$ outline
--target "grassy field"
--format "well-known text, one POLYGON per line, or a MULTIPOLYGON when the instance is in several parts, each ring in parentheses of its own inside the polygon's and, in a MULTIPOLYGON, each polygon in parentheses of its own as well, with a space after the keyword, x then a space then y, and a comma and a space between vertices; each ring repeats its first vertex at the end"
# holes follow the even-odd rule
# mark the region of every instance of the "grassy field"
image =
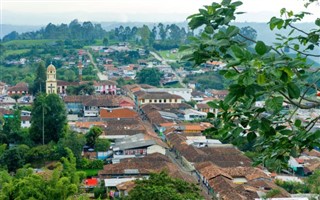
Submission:
POLYGON ((16 50, 6 50, 3 55, 4 57, 12 55, 17 55, 25 53, 31 50, 29 49, 20 49, 16 50))
POLYGON ((19 46, 27 46, 29 47, 37 45, 49 44, 54 42, 57 40, 53 39, 42 39, 40 40, 14 40, 6 42, 3 43, 4 46, 10 46, 14 45, 19 46))
POLYGON ((98 175, 98 171, 102 170, 100 169, 77 169, 77 171, 84 171, 86 173, 87 177, 97 176, 98 175))

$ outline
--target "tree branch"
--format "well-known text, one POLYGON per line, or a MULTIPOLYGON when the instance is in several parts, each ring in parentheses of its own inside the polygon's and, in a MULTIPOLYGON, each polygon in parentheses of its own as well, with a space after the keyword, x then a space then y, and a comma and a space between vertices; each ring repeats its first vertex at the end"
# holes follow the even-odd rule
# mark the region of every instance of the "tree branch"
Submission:
POLYGON ((289 28, 290 27, 298 31, 307 35, 310 35, 308 33, 296 27, 291 24, 289 24, 289 28))

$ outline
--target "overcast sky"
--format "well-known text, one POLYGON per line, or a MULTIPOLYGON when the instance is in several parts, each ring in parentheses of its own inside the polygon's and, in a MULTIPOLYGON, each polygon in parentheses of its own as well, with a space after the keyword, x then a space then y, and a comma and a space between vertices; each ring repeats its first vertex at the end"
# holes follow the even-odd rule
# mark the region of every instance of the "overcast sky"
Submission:
MULTIPOLYGON (((213 0, 0 0, 1 10, 1 24, 32 25, 44 25, 50 22, 55 23, 68 23, 74 19, 79 19, 79 21, 84 21, 88 20, 97 22, 110 21, 133 22, 137 21, 148 22, 171 22, 184 21, 186 17, 197 12, 202 6, 210 4, 213 0)), ((306 10, 303 6, 303 0, 243 0, 243 4, 239 9, 248 13, 237 18, 237 21, 258 22, 267 22, 273 15, 278 15, 280 9, 284 7, 296 11, 306 10)), ((312 17, 308 17, 306 21, 313 21, 316 17, 320 17, 320 5, 308 8, 308 12, 314 13, 312 17)))

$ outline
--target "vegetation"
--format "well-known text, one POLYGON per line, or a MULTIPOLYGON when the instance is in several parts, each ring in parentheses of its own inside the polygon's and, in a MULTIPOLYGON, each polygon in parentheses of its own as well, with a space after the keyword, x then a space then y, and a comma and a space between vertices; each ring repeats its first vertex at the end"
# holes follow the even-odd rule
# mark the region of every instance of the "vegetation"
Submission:
POLYGON ((158 174, 154 174, 150 175, 149 179, 137 180, 135 181, 136 185, 133 190, 129 191, 129 196, 124 199, 133 200, 137 199, 146 200, 152 199, 155 200, 166 200, 173 199, 177 200, 190 199, 202 199, 199 193, 199 190, 197 186, 184 181, 179 179, 171 178, 166 172, 162 172, 158 174))
POLYGON ((98 138, 103 132, 103 130, 99 127, 95 126, 91 128, 90 129, 88 133, 86 133, 85 138, 86 136, 87 145, 94 148, 98 140, 98 138))
MULTIPOLYGON (((278 29, 288 29, 292 31, 287 35, 278 35, 279 42, 273 46, 268 46, 262 41, 256 41, 242 34, 239 28, 231 24, 239 13, 236 9, 243 3, 239 1, 224 0, 220 3, 214 3, 207 6, 198 13, 189 17, 189 26, 193 30, 201 26, 205 26, 204 32, 197 38, 193 38, 193 43, 188 46, 181 47, 181 50, 192 49, 193 53, 185 58, 190 61, 194 61, 197 66, 210 60, 224 61, 227 65, 221 73, 225 78, 229 79, 233 82, 229 87, 229 95, 222 101, 216 101, 209 103, 211 107, 219 109, 218 118, 214 119, 214 126, 211 130, 210 135, 220 135, 224 138, 242 141, 245 137, 248 141, 255 141, 255 150, 261 153, 255 158, 256 164, 263 163, 264 165, 281 161, 281 167, 286 167, 289 156, 296 155, 304 149, 312 149, 319 146, 319 137, 320 131, 313 131, 313 127, 319 118, 319 116, 308 119, 304 122, 292 119, 298 109, 311 109, 320 106, 319 100, 315 98, 319 83, 318 79, 307 82, 310 66, 306 62, 306 57, 320 57, 320 55, 311 52, 315 47, 319 47, 320 19, 315 20, 315 28, 309 32, 296 28, 295 22, 302 20, 307 12, 295 13, 282 9, 280 18, 276 17, 271 18, 269 25, 271 30, 278 29), (282 113, 283 103, 290 105, 293 109, 288 115, 282 113), (237 36, 254 43, 254 49, 250 50, 248 43, 237 40, 237 36), (261 100, 265 100, 265 106, 261 108, 256 108, 255 103, 261 100), (288 54, 282 49, 287 48, 295 52, 294 56, 288 54)), ((319 69, 315 73, 319 75, 319 69)))
POLYGON ((66 111, 64 103, 58 95, 54 94, 44 95, 46 94, 39 94, 34 101, 32 111, 32 117, 31 121, 30 134, 33 141, 37 144, 46 144, 51 141, 58 142, 59 139, 63 137, 65 133, 63 129, 65 128, 66 124, 66 111))
POLYGON ((54 170, 47 170, 42 173, 34 173, 33 169, 27 167, 19 169, 14 177, 10 176, 8 172, 4 171, 0 171, 1 176, 0 183, 0 198, 3 199, 59 199, 63 200, 76 194, 79 192, 78 187, 82 180, 85 176, 83 172, 77 172, 74 170, 76 165, 75 160, 70 150, 67 150, 68 154, 67 157, 63 157, 59 163, 57 163, 54 170))
POLYGON ((137 73, 136 78, 138 82, 138 83, 143 84, 147 84, 155 86, 159 86, 161 78, 164 75, 156 68, 144 68, 139 72, 137 73))

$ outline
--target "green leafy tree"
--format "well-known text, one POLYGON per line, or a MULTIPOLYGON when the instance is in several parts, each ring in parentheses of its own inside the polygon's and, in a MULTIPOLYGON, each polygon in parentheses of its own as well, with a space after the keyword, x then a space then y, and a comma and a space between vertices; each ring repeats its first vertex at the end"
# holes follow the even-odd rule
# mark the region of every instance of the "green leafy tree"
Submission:
POLYGON ((45 94, 41 94, 36 97, 33 103, 30 133, 32 139, 35 143, 39 144, 43 142, 43 127, 44 129, 44 143, 46 144, 52 141, 56 142, 64 136, 64 128, 66 125, 66 111, 65 106, 63 102, 59 96, 55 94, 51 94, 47 95, 45 94))
MULTIPOLYGON (((295 13, 281 8, 280 17, 272 17, 269 23, 270 29, 290 29, 289 35, 277 35, 280 42, 272 46, 267 45, 262 41, 256 41, 243 35, 238 27, 231 24, 241 12, 237 12, 238 7, 243 3, 239 1, 223 0, 220 4, 215 2, 199 10, 198 14, 191 15, 189 25, 192 30, 204 26, 204 32, 200 33, 200 38, 192 38, 194 42, 187 47, 181 47, 181 50, 191 48, 193 52, 184 58, 199 65, 209 60, 220 60, 226 63, 226 68, 220 72, 226 78, 231 79, 232 83, 229 87, 229 93, 223 101, 215 101, 208 104, 212 107, 220 110, 216 119, 213 114, 208 116, 213 119, 214 127, 209 131, 209 135, 220 135, 226 139, 255 141, 255 150, 261 153, 256 159, 256 164, 261 163, 265 165, 277 161, 282 161, 280 167, 286 167, 289 156, 298 154, 304 149, 311 149, 320 145, 319 141, 320 131, 312 129, 319 119, 319 115, 307 119, 303 122, 294 118, 298 109, 310 109, 319 107, 320 101, 316 97, 316 93, 319 89, 319 78, 308 83, 307 79, 310 73, 310 66, 307 62, 307 57, 319 58, 320 54, 315 54, 312 50, 319 47, 320 19, 315 20, 314 29, 309 31, 297 29, 295 22, 301 21, 307 12, 295 13), (254 50, 248 51, 248 43, 243 43, 236 40, 237 35, 254 43, 254 50), (255 106, 256 102, 265 99, 265 106, 259 108, 255 106), (295 52, 292 56, 282 50, 285 47, 295 52), (283 107, 284 102, 291 108, 287 114, 283 107)), ((319 77, 319 69, 313 72, 319 77)))
POLYGON ((86 136, 87 145, 92 146, 90 147, 95 147, 96 141, 97 143, 98 138, 103 132, 103 130, 99 127, 95 126, 91 128, 90 129, 88 133, 86 133, 85 138, 86 136))
POLYGON ((241 35, 238 35, 234 38, 240 42, 245 42, 249 46, 255 43, 252 41, 255 41, 257 37, 257 31, 253 28, 249 26, 245 26, 245 27, 240 28, 239 34, 243 35, 244 37, 245 35, 245 38, 240 36, 241 35))
POLYGON ((166 200, 173 199, 177 200, 190 199, 204 199, 199 195, 199 190, 197 186, 184 181, 179 179, 172 178, 165 172, 160 172, 162 173, 150 175, 149 179, 137 180, 135 181, 136 185, 133 190, 129 191, 129 196, 124 199, 132 200, 136 199, 145 200, 153 199, 154 200, 166 200))
POLYGON ((99 139, 99 137, 96 141, 95 146, 95 150, 98 151, 108 151, 109 148, 111 143, 110 142, 108 139, 99 139))
POLYGON ((33 95, 35 95, 39 92, 45 93, 46 81, 46 70, 44 62, 40 62, 36 70, 36 76, 33 85, 32 91, 33 95))
POLYGON ((14 143, 12 144, 19 143, 20 139, 20 134, 19 134, 21 130, 21 124, 20 111, 18 110, 16 110, 12 118, 7 118, 3 127, 2 133, 6 135, 7 138, 9 143, 14 143))
POLYGON ((143 69, 137 73, 136 78, 138 82, 138 83, 143 84, 147 84, 155 86, 159 86, 161 78, 164 75, 156 68, 145 68, 143 69))
POLYGON ((147 27, 149 26, 143 25, 143 27, 139 28, 138 27, 138 32, 137 34, 141 37, 141 41, 140 39, 142 45, 147 46, 149 46, 149 44, 151 36, 151 32, 149 28, 147 27))
POLYGON ((25 145, 21 145, 5 150, 1 156, 0 154, 0 166, 5 167, 9 170, 7 171, 13 172, 20 168, 25 164, 26 164, 26 158, 29 147, 25 145))
POLYGON ((81 155, 83 148, 83 147, 86 143, 86 139, 84 135, 72 131, 68 131, 65 137, 61 138, 60 139, 58 143, 58 150, 61 156, 62 155, 66 155, 65 147, 69 148, 72 151, 78 162, 81 160, 81 155))

